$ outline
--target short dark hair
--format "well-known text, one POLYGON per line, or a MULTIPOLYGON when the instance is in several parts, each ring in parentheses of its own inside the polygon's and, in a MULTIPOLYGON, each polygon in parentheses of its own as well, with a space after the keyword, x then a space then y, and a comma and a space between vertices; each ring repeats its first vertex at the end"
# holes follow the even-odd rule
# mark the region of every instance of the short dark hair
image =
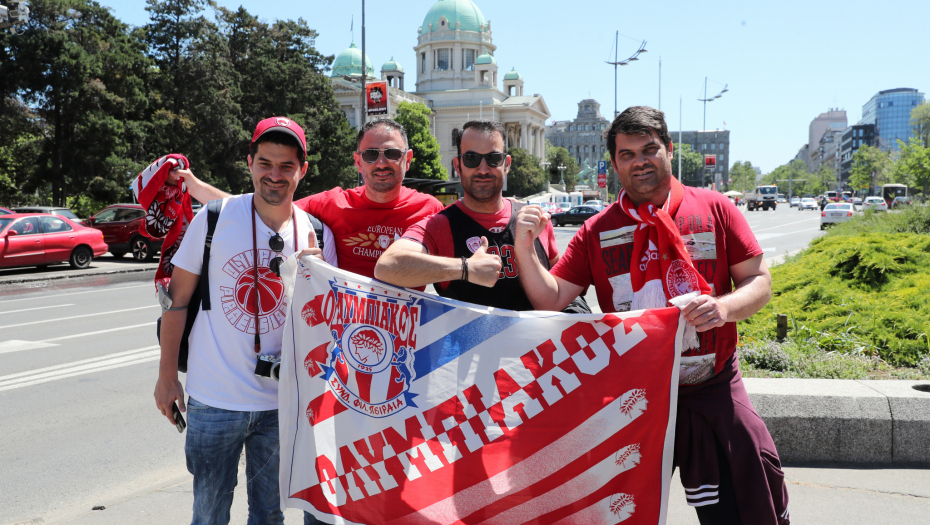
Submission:
POLYGON ((461 139, 467 129, 473 129, 477 132, 488 135, 495 133, 498 133, 505 142, 506 132, 502 124, 496 121, 484 120, 471 120, 464 124, 461 131, 457 134, 455 142, 456 142, 457 154, 461 156, 461 139))
POLYGON ((250 149, 250 154, 254 160, 257 153, 259 145, 263 143, 270 143, 294 148, 301 167, 306 161, 306 155, 298 139, 287 133, 279 131, 268 131, 262 135, 251 144, 250 149))
POLYGON ((379 119, 366 122, 358 131, 356 143, 356 151, 358 151, 361 142, 366 132, 376 127, 382 126, 398 132, 400 133, 403 139, 405 149, 409 147, 408 141, 405 128, 399 123, 391 119, 379 119))
POLYGON ((616 138, 618 134, 647 136, 653 133, 670 149, 671 139, 664 117, 664 112, 647 106, 634 106, 626 109, 615 118, 606 134, 607 144, 611 159, 614 159, 616 148, 616 138))

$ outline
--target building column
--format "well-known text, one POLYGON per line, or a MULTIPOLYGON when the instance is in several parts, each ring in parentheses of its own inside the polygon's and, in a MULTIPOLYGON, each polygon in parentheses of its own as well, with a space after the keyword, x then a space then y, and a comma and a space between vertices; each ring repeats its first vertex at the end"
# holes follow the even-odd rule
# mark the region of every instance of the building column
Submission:
POLYGON ((538 144, 537 150, 538 154, 537 157, 544 161, 545 153, 545 127, 538 127, 538 140, 537 144, 538 144))
POLYGON ((520 130, 521 134, 520 141, 520 147, 524 149, 528 149, 529 145, 528 144, 528 127, 526 122, 520 122, 520 130))
POLYGON ((360 107, 357 103, 355 106, 354 104, 355 112, 355 126, 358 130, 361 126, 361 112, 360 107))

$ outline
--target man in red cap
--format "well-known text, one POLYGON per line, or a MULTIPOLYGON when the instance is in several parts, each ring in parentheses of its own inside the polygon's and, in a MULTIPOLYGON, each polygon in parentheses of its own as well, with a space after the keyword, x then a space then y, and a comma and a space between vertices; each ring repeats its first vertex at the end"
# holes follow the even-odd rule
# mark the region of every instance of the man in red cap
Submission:
MULTIPOLYGON (((412 225, 441 211, 444 206, 435 198, 403 186, 403 179, 413 160, 413 152, 409 147, 405 130, 402 125, 389 118, 367 122, 358 132, 356 151, 354 155, 355 165, 366 183, 362 186, 347 190, 338 187, 297 201, 296 206, 315 216, 331 229, 335 243, 324 242, 324 259, 334 265, 337 258, 340 268, 369 277, 374 277, 374 268, 381 254, 412 225), (335 253, 330 252, 331 245, 335 253)), ((197 181, 190 187, 191 194, 202 202, 228 195, 207 184, 197 181)), ((186 178, 190 172, 182 172, 186 178)))
MULTIPOLYGON (((287 118, 276 117, 259 122, 252 140, 248 162, 255 193, 225 197, 213 236, 208 269, 202 268, 207 229, 207 213, 199 213, 191 223, 172 261, 174 267, 169 290, 171 305, 162 318, 159 376, 154 394, 159 411, 173 424, 172 405, 176 402, 188 415, 188 430, 185 448, 188 469, 194 476, 193 524, 228 524, 240 455, 245 446, 249 505, 249 523, 283 524, 279 492, 278 381, 264 372, 258 364, 279 358, 287 305, 279 269, 285 258, 308 254, 320 255, 310 217, 292 204, 294 192, 308 168, 303 128, 287 118), (190 333, 186 388, 190 397, 185 408, 184 391, 178 379, 178 355, 189 302, 204 269, 209 273, 209 294, 214 308, 199 311, 190 333)), ((191 192, 203 203, 211 199, 200 189, 191 192)))

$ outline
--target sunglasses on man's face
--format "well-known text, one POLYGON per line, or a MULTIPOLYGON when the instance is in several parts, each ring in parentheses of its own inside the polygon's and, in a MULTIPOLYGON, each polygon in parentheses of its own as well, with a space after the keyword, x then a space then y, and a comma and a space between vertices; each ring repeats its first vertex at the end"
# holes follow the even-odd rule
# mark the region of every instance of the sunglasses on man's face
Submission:
POLYGON ((269 261, 269 267, 276 276, 280 277, 280 269, 283 262, 281 255, 284 248, 284 239, 277 233, 269 239, 269 246, 272 251, 276 252, 277 255, 269 261))
POLYGON ((504 164, 506 156, 504 153, 498 152, 493 152, 485 154, 481 154, 473 152, 468 152, 460 155, 460 158, 463 164, 466 168, 478 168, 480 165, 483 158, 489 167, 498 167, 504 164))
POLYGON ((385 158, 389 161, 395 162, 401 159, 406 151, 401 149, 393 148, 381 150, 373 148, 358 152, 361 158, 365 163, 372 164, 378 161, 380 155, 383 154, 385 158))

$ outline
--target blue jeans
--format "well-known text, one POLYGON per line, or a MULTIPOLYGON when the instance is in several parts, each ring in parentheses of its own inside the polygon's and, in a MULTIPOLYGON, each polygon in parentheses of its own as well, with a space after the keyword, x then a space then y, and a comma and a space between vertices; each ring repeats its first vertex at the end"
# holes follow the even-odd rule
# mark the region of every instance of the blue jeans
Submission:
POLYGON ((229 523, 234 488, 237 484, 238 463, 244 445, 246 457, 246 478, 249 512, 248 525, 283 525, 283 514, 280 508, 279 479, 279 439, 277 410, 253 412, 231 411, 208 406, 190 397, 187 405, 188 423, 185 449, 187 468, 194 477, 194 501, 192 525, 225 525, 229 523))

